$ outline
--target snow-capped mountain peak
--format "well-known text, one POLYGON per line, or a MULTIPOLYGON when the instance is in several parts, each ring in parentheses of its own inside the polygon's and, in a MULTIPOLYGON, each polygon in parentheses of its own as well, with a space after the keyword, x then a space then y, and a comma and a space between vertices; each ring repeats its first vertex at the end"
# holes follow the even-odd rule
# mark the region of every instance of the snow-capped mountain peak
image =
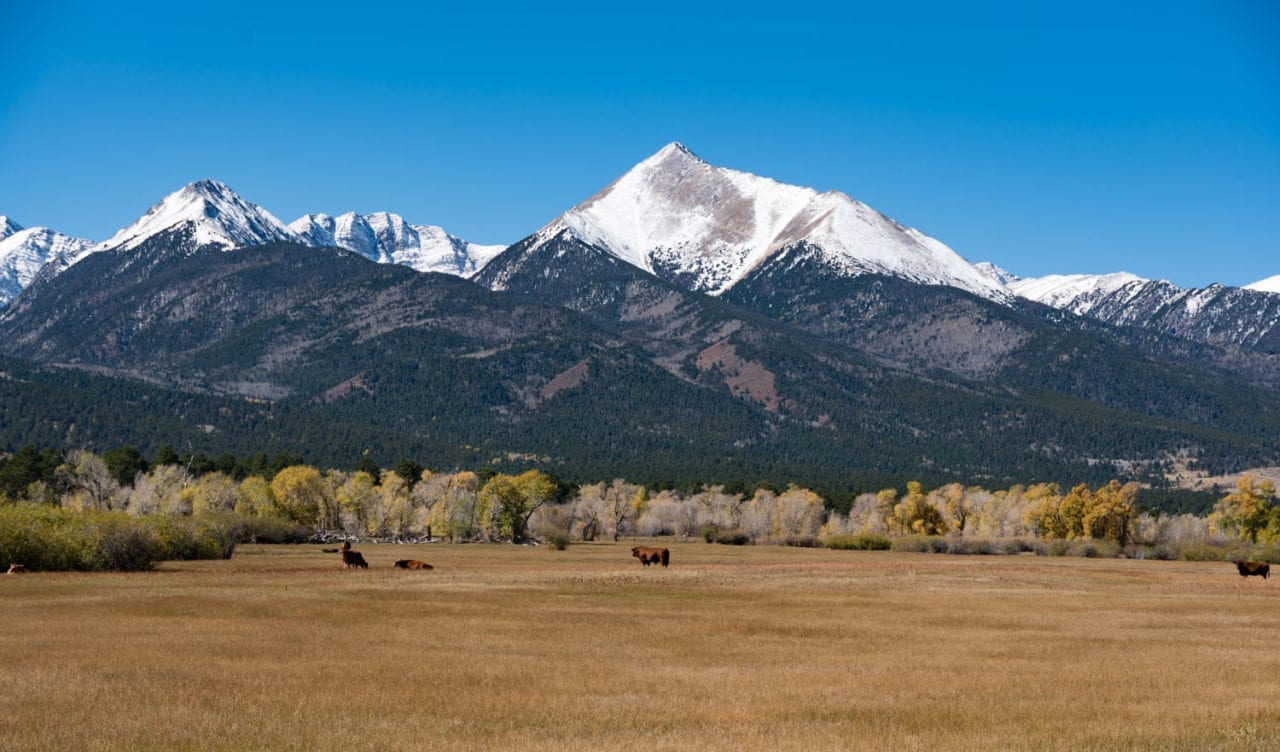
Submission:
POLYGON ((224 183, 209 178, 189 184, 164 198, 133 224, 121 230, 98 246, 98 250, 129 249, 162 232, 190 226, 195 245, 218 245, 229 248, 283 241, 299 241, 298 236, 266 210, 243 199, 224 183))
POLYGON ((0 242, 12 235, 24 229, 22 226, 11 220, 8 216, 0 215, 0 242))
POLYGON ((1261 292, 1280 293, 1280 275, 1275 275, 1244 286, 1244 289, 1252 290, 1261 292))
POLYGON ((24 289, 46 265, 60 271, 68 267, 90 252, 93 246, 91 241, 70 237, 47 228, 38 227, 27 229, 21 229, 0 240, 0 306, 4 306, 24 289))
POLYGON ((1049 275, 1037 278, 1022 279, 1008 285, 1009 289, 1019 296, 1057 308, 1071 310, 1077 313, 1087 313, 1087 304, 1092 299, 1108 296, 1127 286, 1140 286, 1150 281, 1127 272, 1119 272, 1103 275, 1072 274, 1068 275, 1049 275))
POLYGON ((536 234, 543 243, 567 229, 577 238, 639 268, 711 294, 723 293, 776 254, 802 243, 819 251, 822 266, 843 277, 874 273, 903 277, 919 283, 956 286, 997 301, 1010 298, 1003 288, 937 240, 903 226, 839 191, 819 192, 747 173, 710 165, 680 143, 672 141, 586 201, 567 211, 536 234))
POLYGON ((1006 287, 1021 280, 1019 276, 991 262, 980 262, 975 264, 975 268, 989 278, 1006 287))
POLYGON ((456 237, 433 225, 414 225, 407 222, 400 215, 387 212, 375 212, 368 215, 349 212, 335 218, 325 214, 310 214, 290 223, 289 228, 310 245, 339 247, 359 254, 377 262, 401 264, 423 272, 440 272, 469 278, 507 246, 503 245, 477 245, 456 237))

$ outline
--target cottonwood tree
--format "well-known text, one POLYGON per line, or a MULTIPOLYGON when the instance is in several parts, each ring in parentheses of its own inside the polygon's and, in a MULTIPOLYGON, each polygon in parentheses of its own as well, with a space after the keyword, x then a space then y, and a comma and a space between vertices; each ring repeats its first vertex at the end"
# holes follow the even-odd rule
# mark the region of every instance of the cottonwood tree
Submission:
POLYGON ((275 476, 270 485, 277 508, 287 518, 304 525, 315 525, 324 501, 325 488, 321 474, 316 468, 304 465, 294 465, 283 469, 275 476))
POLYGON ((1135 481, 1122 485, 1115 479, 1092 494, 1091 501, 1082 519, 1083 532, 1090 538, 1115 540, 1122 547, 1128 544, 1133 534, 1138 512, 1136 500, 1140 487, 1135 481))
POLYGON ((947 525, 940 512, 928 499, 923 491, 922 484, 915 480, 907 483, 907 494, 893 506, 892 517, 899 530, 926 535, 939 535, 947 532, 947 525))
POLYGON ((1257 542, 1260 533, 1268 527, 1271 517, 1275 494, 1274 484, 1268 479, 1259 480, 1252 474, 1246 473, 1238 479, 1235 491, 1222 498, 1216 505, 1210 519, 1216 527, 1226 533, 1257 542))
POLYGON ((152 468, 150 472, 137 476, 133 488, 128 494, 127 509, 132 514, 150 514, 179 509, 183 503, 180 494, 189 482, 189 476, 183 467, 170 464, 161 464, 152 468))
MULTIPOLYGON (((238 485, 234 479, 221 472, 216 471, 201 476, 191 485, 183 489, 179 494, 187 497, 191 514, 201 514, 211 512, 228 512, 233 510, 236 504, 238 485)), ((170 466, 165 469, 177 469, 170 466)))
POLYGON ((950 528, 957 534, 962 535, 974 511, 974 505, 968 493, 960 483, 952 483, 943 486, 934 492, 940 499, 940 505, 946 515, 950 528))
POLYGON ((555 499, 556 485, 547 475, 535 470, 531 470, 516 476, 497 474, 487 482, 478 494, 478 501, 482 508, 489 508, 498 522, 500 534, 509 536, 513 543, 520 543, 525 539, 529 520, 538 509, 555 499))
POLYGON ((452 475, 449 479, 447 488, 432 508, 430 518, 433 531, 440 535, 449 537, 453 541, 474 539, 479 533, 479 507, 477 497, 480 484, 478 477, 474 472, 464 471, 452 475))
POLYGON ((347 533, 356 533, 365 529, 366 521, 377 494, 376 482, 368 472, 357 471, 350 474, 336 492, 336 501, 339 511, 339 520, 342 527, 347 533))
POLYGON ((86 450, 73 450, 69 454, 65 463, 58 468, 55 474, 58 486, 64 491, 63 504, 75 509, 109 510, 123 505, 127 497, 121 493, 120 484, 116 482, 103 459, 86 450))
POLYGON ((276 506, 270 486, 262 476, 250 475, 240 482, 236 496, 235 513, 248 516, 266 516, 276 514, 276 506))
POLYGON ((783 493, 776 497, 774 523, 772 534, 775 539, 783 540, 793 537, 810 537, 816 535, 824 520, 825 512, 822 498, 812 491, 792 485, 783 493))

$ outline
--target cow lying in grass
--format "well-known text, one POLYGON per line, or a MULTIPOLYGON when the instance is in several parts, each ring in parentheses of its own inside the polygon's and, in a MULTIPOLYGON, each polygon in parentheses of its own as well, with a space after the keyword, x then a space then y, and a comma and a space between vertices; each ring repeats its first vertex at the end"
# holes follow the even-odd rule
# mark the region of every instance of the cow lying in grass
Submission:
POLYGON ((357 551, 352 550, 349 542, 344 542, 341 553, 344 564, 349 569, 353 567, 367 569, 369 566, 362 555, 357 551))
POLYGON ((409 570, 433 570, 433 566, 427 563, 417 560, 399 560, 394 563, 394 567, 397 568, 409 570))
POLYGON ((664 547, 648 547, 638 546, 631 549, 633 557, 639 558, 641 562, 645 567, 655 563, 660 563, 664 567, 668 566, 669 562, 669 550, 664 547))
POLYGON ((1242 577, 1255 576, 1259 576, 1265 579, 1269 577, 1269 573, 1270 567, 1268 563, 1262 562, 1255 562, 1235 561, 1239 573, 1242 577))
POLYGON ((17 563, 11 563, 9 568, 7 574, 11 575, 20 574, 25 574, 27 571, 24 565, 17 563))

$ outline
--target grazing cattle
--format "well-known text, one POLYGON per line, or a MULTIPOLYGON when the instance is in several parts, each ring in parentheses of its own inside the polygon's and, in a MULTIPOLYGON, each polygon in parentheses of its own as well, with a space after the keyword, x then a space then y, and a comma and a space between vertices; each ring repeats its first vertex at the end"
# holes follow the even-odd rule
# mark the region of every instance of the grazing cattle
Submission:
POLYGON ((9 568, 7 574, 11 575, 24 574, 28 571, 25 566, 19 563, 11 563, 9 568))
POLYGON ((349 569, 353 567, 367 569, 369 566, 362 555, 357 551, 352 550, 349 542, 344 542, 341 551, 342 558, 346 567, 349 569))
POLYGON ((1255 576, 1259 576, 1265 579, 1269 578, 1270 564, 1263 562, 1255 562, 1235 561, 1239 573, 1242 577, 1255 576))
POLYGON ((427 563, 417 560, 399 560, 394 563, 394 567, 397 568, 409 570, 433 570, 433 566, 427 563))
POLYGON ((662 547, 646 547, 638 546, 631 549, 633 557, 639 558, 642 564, 646 567, 652 564, 660 563, 664 567, 668 566, 670 557, 668 548, 662 547))

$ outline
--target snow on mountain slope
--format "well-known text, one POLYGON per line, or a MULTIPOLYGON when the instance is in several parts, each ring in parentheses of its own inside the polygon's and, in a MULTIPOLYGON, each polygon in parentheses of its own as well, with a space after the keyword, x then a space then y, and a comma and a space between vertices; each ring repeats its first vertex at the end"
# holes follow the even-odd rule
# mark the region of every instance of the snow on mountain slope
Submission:
POLYGON ((243 199, 226 185, 214 180, 205 179, 188 185, 166 197, 132 225, 121 230, 94 250, 131 249, 159 233, 190 226, 195 245, 219 245, 230 248, 281 241, 299 242, 300 238, 279 220, 264 209, 243 199))
POLYGON ((60 272, 88 253, 94 247, 91 241, 73 238, 46 228, 21 229, 0 239, 0 306, 5 305, 14 298, 30 283, 46 264, 56 265, 60 272))
POLYGON ((448 233, 438 226, 409 224, 399 215, 386 212, 376 212, 366 216, 351 212, 335 218, 324 214, 306 215, 290 224, 289 228, 313 246, 335 246, 355 252, 377 262, 401 264, 422 272, 438 272, 469 278, 505 249, 506 245, 482 245, 470 243, 448 233))
POLYGON ((0 215, 0 242, 12 235, 24 229, 22 226, 11 220, 8 216, 0 215))
POLYGON ((887 274, 921 283, 955 286, 996 301, 1010 298, 1002 287, 938 241, 900 224, 835 190, 823 193, 728 169, 711 166, 678 143, 672 142, 589 199, 559 217, 536 234, 544 242, 566 228, 583 241, 602 248, 630 264, 698 290, 720 295, 773 255, 803 241, 822 250, 825 265, 847 276, 869 273, 887 274))
POLYGON ((1119 272, 1105 275, 1049 275, 1037 278, 1020 279, 1007 285, 1008 289, 1022 297, 1057 308, 1068 310, 1078 314, 1088 314, 1091 305, 1099 299, 1112 295, 1122 289, 1128 288, 1135 291, 1149 281, 1126 272, 1119 272))
POLYGON ((1280 350, 1280 295, 1249 288, 1235 288, 1217 284, 1202 288, 1181 288, 1165 280, 1147 280, 1122 272, 1108 275, 1055 275, 1012 282, 1007 287, 1022 297, 1118 326, 1138 327, 1214 345, 1242 347, 1270 353, 1280 350))
POLYGON ((1021 278, 1014 274, 991 262, 980 262, 975 264, 975 268, 990 279, 1007 288, 1010 284, 1020 281, 1021 278))
POLYGON ((1276 275, 1244 286, 1244 289, 1262 292, 1275 293, 1280 293, 1280 275, 1276 275))

